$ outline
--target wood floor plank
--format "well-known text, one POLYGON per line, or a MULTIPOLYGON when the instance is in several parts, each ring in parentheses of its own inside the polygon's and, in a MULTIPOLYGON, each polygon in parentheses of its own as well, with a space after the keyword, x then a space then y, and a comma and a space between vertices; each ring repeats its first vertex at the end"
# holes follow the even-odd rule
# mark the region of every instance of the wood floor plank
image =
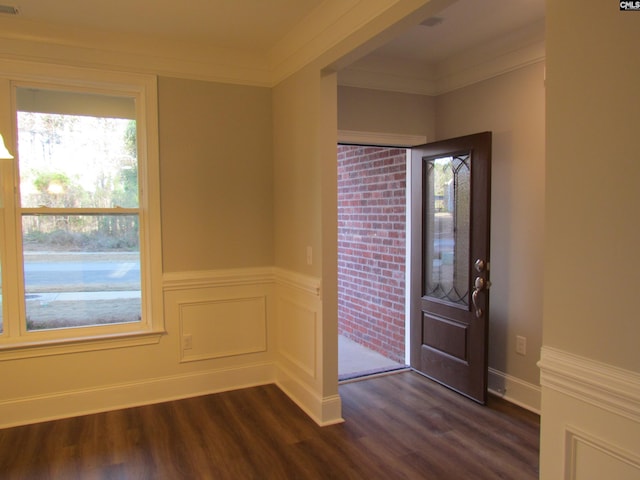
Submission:
POLYGON ((4 480, 143 479, 155 480, 206 479, 224 480, 265 479, 355 479, 503 479, 526 480, 538 478, 539 417, 496 398, 491 398, 488 406, 480 406, 413 372, 405 372, 340 385, 345 423, 322 428, 317 426, 277 386, 269 385, 183 400, 0 430, 0 478, 4 480))

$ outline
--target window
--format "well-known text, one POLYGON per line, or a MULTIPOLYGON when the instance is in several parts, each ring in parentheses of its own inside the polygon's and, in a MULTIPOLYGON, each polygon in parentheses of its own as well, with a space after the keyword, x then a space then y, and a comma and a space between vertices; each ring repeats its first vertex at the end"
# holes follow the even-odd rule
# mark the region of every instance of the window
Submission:
POLYGON ((130 345, 132 337, 143 343, 157 341, 163 330, 161 291, 156 87, 154 77, 82 70, 49 66, 44 75, 33 71, 39 68, 8 64, 1 75, 8 77, 1 83, 0 104, 12 117, 0 123, 14 126, 9 137, 14 139, 14 160, 0 160, 3 204, 0 209, 2 304, 0 315, 0 357, 28 356, 118 346, 118 338, 130 345))

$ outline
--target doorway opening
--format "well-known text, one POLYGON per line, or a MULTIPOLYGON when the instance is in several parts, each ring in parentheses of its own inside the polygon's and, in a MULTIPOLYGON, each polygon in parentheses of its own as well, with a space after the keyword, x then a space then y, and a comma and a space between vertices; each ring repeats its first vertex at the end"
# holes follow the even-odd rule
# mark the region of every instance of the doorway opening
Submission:
POLYGON ((407 257, 407 163, 408 150, 404 148, 352 145, 338 145, 338 294, 339 380, 343 381, 407 368, 407 257))

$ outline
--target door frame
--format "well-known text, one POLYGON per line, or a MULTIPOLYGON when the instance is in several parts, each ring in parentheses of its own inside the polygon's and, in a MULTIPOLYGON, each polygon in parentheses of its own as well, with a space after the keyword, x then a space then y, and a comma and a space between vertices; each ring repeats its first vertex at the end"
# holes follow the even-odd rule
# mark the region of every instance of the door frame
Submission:
POLYGON ((411 276, 411 265, 412 213, 411 200, 412 196, 411 181, 411 149, 416 146, 428 143, 427 135, 408 135, 388 133, 344 130, 338 130, 338 138, 337 143, 367 145, 386 148, 408 148, 407 154, 406 173, 406 195, 405 262, 405 364, 410 366, 411 356, 410 340, 411 324, 411 295, 412 289, 411 276))
POLYGON ((411 302, 413 286, 412 277, 412 267, 411 263, 412 255, 411 246, 414 226, 412 220, 413 215, 412 202, 412 174, 411 149, 417 146, 436 141, 435 139, 429 140, 426 135, 409 135, 378 132, 343 130, 338 130, 337 143, 354 144, 360 144, 391 148, 395 147, 408 149, 406 169, 406 200, 405 259, 405 365, 411 365, 411 332, 412 310, 413 306, 411 302))

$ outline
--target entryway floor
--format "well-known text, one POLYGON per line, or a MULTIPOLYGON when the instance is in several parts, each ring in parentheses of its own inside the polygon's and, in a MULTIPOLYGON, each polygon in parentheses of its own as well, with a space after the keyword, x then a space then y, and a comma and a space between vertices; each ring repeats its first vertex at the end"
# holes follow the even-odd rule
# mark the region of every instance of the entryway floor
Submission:
POLYGON ((338 373, 340 381, 348 380, 361 377, 393 371, 404 370, 407 366, 390 359, 355 342, 339 334, 338 341, 339 354, 338 363, 338 373))

